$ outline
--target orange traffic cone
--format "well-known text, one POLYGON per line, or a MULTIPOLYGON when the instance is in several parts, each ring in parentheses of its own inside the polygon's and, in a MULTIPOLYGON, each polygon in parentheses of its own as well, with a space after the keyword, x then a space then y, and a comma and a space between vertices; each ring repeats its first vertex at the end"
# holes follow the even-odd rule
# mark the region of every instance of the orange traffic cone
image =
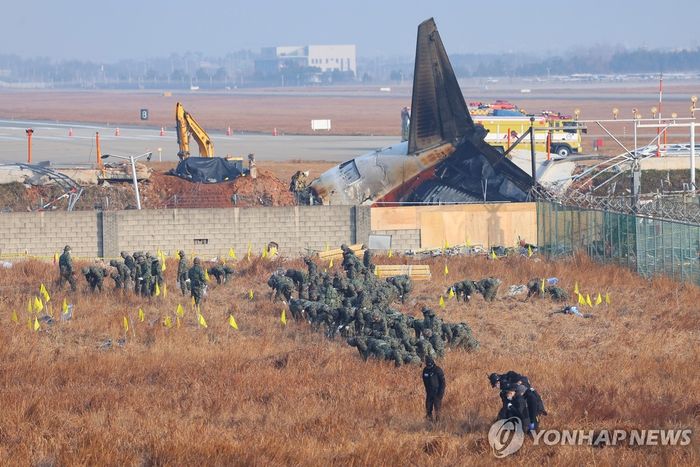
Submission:
POLYGON ((161 127, 160 132, 160 136, 164 136, 165 134, 165 132, 164 127, 161 127))
POLYGON ((115 130, 115 136, 120 136, 120 129, 117 127, 115 130))

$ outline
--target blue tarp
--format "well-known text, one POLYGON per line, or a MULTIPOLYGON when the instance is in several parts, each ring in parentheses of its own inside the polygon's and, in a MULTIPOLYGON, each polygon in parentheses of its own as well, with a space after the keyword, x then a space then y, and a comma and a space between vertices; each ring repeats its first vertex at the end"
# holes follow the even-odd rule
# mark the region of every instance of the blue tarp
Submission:
POLYGON ((242 163, 239 161, 231 161, 217 157, 190 157, 181 161, 176 168, 171 171, 171 174, 196 183, 217 183, 231 181, 243 175, 242 163))

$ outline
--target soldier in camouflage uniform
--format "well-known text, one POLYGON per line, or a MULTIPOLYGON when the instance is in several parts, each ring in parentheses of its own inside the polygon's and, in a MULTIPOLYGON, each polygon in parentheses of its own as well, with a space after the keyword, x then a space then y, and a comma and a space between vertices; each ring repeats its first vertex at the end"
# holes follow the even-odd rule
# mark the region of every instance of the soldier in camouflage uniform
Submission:
POLYGON ((412 281, 408 275, 400 275, 388 278, 387 279, 387 283, 394 287, 402 303, 406 303, 405 302, 412 289, 412 281))
POLYGON ((178 263, 177 276, 177 280, 183 296, 187 294, 189 291, 188 272, 189 268, 187 262, 186 256, 184 250, 179 250, 178 255, 179 259, 178 263))
POLYGON ((164 278, 162 269, 162 265, 158 256, 150 258, 151 264, 151 274, 152 278, 151 289, 151 295, 155 295, 155 290, 157 284, 159 290, 162 290, 164 281, 164 278))
POLYGON ((457 300, 458 301, 462 300, 468 303, 470 300, 472 295, 478 291, 477 285, 474 281, 468 280, 457 282, 455 283, 447 289, 448 295, 451 289, 453 291, 457 300))
POLYGON ((368 249, 364 251, 363 260, 363 265, 366 270, 373 274, 374 274, 374 271, 375 267, 373 263, 373 253, 368 249))
POLYGON ((63 253, 59 256, 59 286, 62 290, 65 282, 69 283, 72 291, 75 291, 77 287, 71 254, 70 255, 71 248, 69 245, 65 245, 63 253))
POLYGON ((285 303, 289 303, 291 299, 295 287, 293 281, 284 275, 283 274, 274 273, 268 280, 268 286, 272 289, 270 297, 271 301, 276 301, 282 297, 285 303))
POLYGON ((135 282, 136 277, 139 270, 135 260, 133 256, 129 255, 127 251, 122 251, 120 254, 123 259, 125 266, 128 268, 131 282, 135 282))
POLYGON ((430 338, 432 337, 432 332, 429 328, 422 331, 421 338, 417 342, 415 347, 417 356, 423 361, 427 356, 433 357, 435 355, 435 351, 430 342, 430 338))
POLYGON ((124 290, 128 289, 130 284, 131 278, 131 273, 130 269, 126 266, 124 262, 116 260, 111 260, 110 264, 114 269, 111 274, 111 276, 115 283, 115 289, 124 290))
POLYGON ((188 277, 190 281, 190 285, 191 295, 194 299, 196 305, 200 304, 206 290, 206 281, 204 271, 202 267, 200 258, 196 257, 194 260, 193 265, 188 272, 188 277))
POLYGON ((346 244, 341 245, 341 249, 343 253, 342 267, 346 272, 352 269, 356 272, 359 272, 361 265, 359 260, 353 251, 346 244))
POLYGON ((491 277, 480 280, 476 283, 478 291, 482 294, 483 298, 487 301, 494 301, 496 297, 497 291, 501 283, 501 280, 491 277))
POLYGON ((107 270, 99 265, 90 265, 92 266, 82 268, 82 272, 91 291, 94 292, 98 291, 101 292, 103 291, 103 280, 108 274, 107 270))
POLYGON ((137 292, 144 297, 151 296, 151 288, 152 278, 151 273, 152 267, 146 256, 138 256, 137 263, 139 269, 138 272, 136 288, 137 292))
POLYGON ((222 262, 220 262, 212 267, 208 269, 208 275, 216 277, 217 284, 221 285, 227 282, 230 276, 234 274, 234 269, 226 265, 222 262))
POLYGON ((451 332, 450 347, 462 347, 468 350, 478 349, 479 345, 478 341, 473 336, 469 327, 466 323, 458 323, 449 325, 451 328, 451 332))
POLYGON ((304 261, 307 266, 308 270, 308 296, 309 300, 315 301, 319 300, 320 286, 320 279, 317 265, 308 257, 304 257, 304 261))
POLYGON ((302 271, 295 269, 287 269, 285 275, 292 280, 297 290, 299 299, 305 297, 303 296, 308 296, 308 276, 302 271))

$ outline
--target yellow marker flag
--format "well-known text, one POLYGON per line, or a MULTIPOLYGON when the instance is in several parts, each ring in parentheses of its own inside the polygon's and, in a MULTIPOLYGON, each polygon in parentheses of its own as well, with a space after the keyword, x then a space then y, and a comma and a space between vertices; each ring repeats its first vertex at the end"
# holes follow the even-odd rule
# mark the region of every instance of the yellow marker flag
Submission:
POLYGON ((441 294, 439 301, 439 307, 445 309, 446 305, 445 304, 444 298, 441 294))
POLYGON ((127 317, 125 315, 123 318, 123 326, 126 334, 127 332, 128 334, 129 326, 129 321, 127 317))
POLYGON ((610 305, 611 304, 611 300, 610 296, 608 292, 606 292, 605 297, 605 301, 606 305, 610 305))
POLYGON ((575 282, 574 294, 578 294, 580 293, 579 291, 579 287, 578 282, 575 282))
POLYGON ((27 312, 31 314, 33 311, 33 302, 31 298, 30 298, 28 302, 27 308, 27 312))
POLYGON ((590 307, 594 306, 592 304, 591 298, 590 300, 590 296, 588 293, 586 296, 586 304, 590 307))
POLYGON ((586 303, 583 297, 579 292, 578 295, 578 304, 581 305, 585 305, 586 303))
POLYGON ((155 288, 154 295, 156 296, 160 296, 161 293, 160 288, 157 282, 155 284, 155 288))
POLYGON ((191 308, 194 309, 196 304, 195 301, 194 297, 192 297, 191 300, 191 308))
POLYGON ((596 306, 601 304, 602 302, 602 297, 600 293, 601 292, 599 292, 595 301, 595 304, 596 306))
POLYGON ((62 305, 62 311, 64 314, 68 312, 68 305, 66 299, 64 298, 62 305))
POLYGON ((445 250, 449 248, 449 246, 447 241, 445 238, 443 249, 445 249, 445 250))
POLYGON ((444 269, 444 274, 446 277, 449 273, 449 270, 447 264, 445 264, 444 269))
POLYGON ((172 328, 173 322, 172 324, 172 320, 170 316, 166 316, 166 317, 163 322, 163 325, 168 328, 172 328))
POLYGON ((181 304, 178 304, 176 311, 176 315, 180 317, 183 317, 184 315, 184 309, 181 304))
POLYGON ((38 320, 36 316, 34 319, 33 330, 35 331, 39 331, 40 327, 39 321, 38 320))
POLYGON ((252 289, 250 289, 248 293, 248 297, 251 302, 254 298, 254 293, 252 289))
POLYGON ((44 307, 44 306, 41 300, 37 297, 35 297, 34 300, 34 309, 38 312, 39 312, 43 311, 44 307))
POLYGON ((466 239, 465 240, 465 246, 468 248, 470 248, 471 244, 470 246, 470 242, 468 238, 466 239))
POLYGON ((282 325, 286 325, 287 322, 285 309, 282 309, 281 314, 280 320, 282 324, 282 325))
POLYGON ((206 322, 202 314, 200 313, 198 313, 198 323, 201 327, 206 328, 208 327, 206 322))
POLYGON ((40 286, 40 293, 42 296, 44 300, 44 302, 49 302, 50 300, 50 296, 46 288, 43 283, 40 286))
POLYGON ((145 314, 141 307, 140 309, 139 307, 138 312, 138 317, 140 322, 144 322, 145 320, 145 314))
POLYGON ((263 248, 261 256, 263 258, 267 258, 268 256, 268 251, 266 246, 265 248, 263 248))
POLYGON ((165 258, 163 255, 162 260, 162 271, 165 272, 166 270, 166 265, 165 258))
POLYGON ((545 279, 543 278, 541 284, 540 290, 544 295, 545 291, 545 279))
POLYGON ((331 258, 329 262, 328 269, 329 269, 333 268, 333 258, 331 258))
POLYGON ((328 242, 326 242, 325 245, 325 251, 330 251, 330 248, 328 242))
POLYGON ((450 299, 455 297, 454 287, 450 287, 448 296, 450 299))
POLYGON ((231 247, 229 250, 228 255, 231 259, 236 259, 236 256, 234 248, 231 247))
POLYGON ((207 269, 205 267, 204 272, 204 278, 206 282, 209 282, 210 279, 209 276, 207 269))
POLYGON ((530 245, 528 245, 528 257, 530 257, 534 254, 533 253, 532 249, 530 245))
POLYGON ((393 253, 391 249, 389 249, 388 254, 387 256, 389 257, 387 258, 391 258, 393 255, 393 253))
POLYGON ((11 317, 11 321, 15 323, 16 324, 18 324, 18 317, 17 312, 13 310, 11 317))
POLYGON ((53 260, 54 264, 56 264, 57 263, 59 259, 59 255, 57 251, 54 255, 53 260))
POLYGON ((248 243, 247 258, 249 262, 251 259, 252 246, 250 242, 248 243))
POLYGON ((229 325, 233 328, 233 329, 238 330, 238 326, 232 314, 230 314, 228 320, 229 325))
POLYGON ((491 259, 496 260, 498 259, 497 254, 496 256, 495 251, 492 250, 491 255, 491 259))

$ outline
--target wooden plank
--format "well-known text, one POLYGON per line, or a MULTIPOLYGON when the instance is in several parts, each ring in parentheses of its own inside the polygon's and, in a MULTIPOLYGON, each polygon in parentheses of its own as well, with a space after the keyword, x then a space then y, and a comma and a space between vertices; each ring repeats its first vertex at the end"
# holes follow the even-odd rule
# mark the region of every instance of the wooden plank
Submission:
POLYGON ((431 274, 429 265, 375 265, 375 271, 378 276, 383 278, 401 275, 407 275, 414 280, 430 280, 432 276, 431 274))
MULTIPOLYGON (((343 253, 340 248, 336 248, 325 251, 318 252, 318 257, 322 260, 326 260, 342 258, 343 253)), ((360 259, 364 254, 363 244, 356 244, 348 246, 360 259)))

